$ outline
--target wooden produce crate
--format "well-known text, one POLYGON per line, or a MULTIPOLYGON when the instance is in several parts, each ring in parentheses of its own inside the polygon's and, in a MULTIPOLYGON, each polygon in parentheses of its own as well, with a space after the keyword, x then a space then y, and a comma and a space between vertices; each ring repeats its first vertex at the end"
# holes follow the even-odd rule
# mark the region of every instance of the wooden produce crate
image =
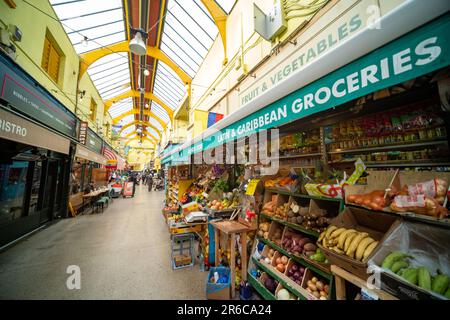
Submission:
POLYGON ((323 246, 321 243, 317 243, 319 247, 330 262, 330 263, 338 266, 354 274, 363 279, 367 279, 371 275, 367 273, 367 261, 373 256, 376 251, 382 244, 389 231, 394 229, 400 222, 398 218, 394 216, 380 212, 376 213, 367 209, 352 207, 347 207, 339 216, 333 219, 330 225, 336 226, 338 228, 343 227, 347 229, 354 229, 360 232, 367 232, 374 240, 379 241, 378 245, 366 259, 362 261, 355 260, 349 257, 344 254, 340 254, 323 246))
POLYGON ((189 225, 180 223, 178 223, 174 226, 169 226, 169 232, 172 234, 179 234, 190 233, 201 232, 204 224, 189 225))
POLYGON ((192 258, 188 255, 175 255, 174 258, 174 262, 176 267, 179 267, 189 265, 192 263, 192 258))

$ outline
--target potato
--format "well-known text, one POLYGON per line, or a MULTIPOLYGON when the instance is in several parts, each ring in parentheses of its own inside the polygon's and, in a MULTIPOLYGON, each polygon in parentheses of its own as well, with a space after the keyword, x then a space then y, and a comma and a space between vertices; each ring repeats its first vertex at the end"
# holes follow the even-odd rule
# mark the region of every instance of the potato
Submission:
POLYGON ((313 291, 314 298, 315 297, 318 299, 320 299, 320 293, 316 291, 313 291))
POLYGON ((259 230, 257 234, 258 234, 259 237, 263 237, 264 233, 262 230, 259 230))
POLYGON ((327 298, 327 296, 326 292, 322 291, 320 291, 320 296, 323 297, 327 298))
POLYGON ((308 285, 308 289, 309 287, 313 292, 317 291, 317 288, 315 284, 311 283, 308 285))
POLYGON ((263 236, 265 238, 263 239, 268 239, 269 233, 270 232, 264 232, 263 236))
POLYGON ((328 295, 329 291, 329 285, 324 285, 323 291, 325 291, 328 295))
POLYGON ((313 277, 311 280, 313 284, 317 284, 315 283, 319 280, 318 279, 317 277, 313 277))

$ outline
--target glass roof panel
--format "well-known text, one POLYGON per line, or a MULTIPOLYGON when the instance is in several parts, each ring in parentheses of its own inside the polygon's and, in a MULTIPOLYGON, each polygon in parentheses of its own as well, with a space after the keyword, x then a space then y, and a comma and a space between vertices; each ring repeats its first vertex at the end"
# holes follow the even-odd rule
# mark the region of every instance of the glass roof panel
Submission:
POLYGON ((135 131, 136 130, 136 126, 134 125, 132 126, 131 126, 122 131, 121 136, 123 137, 135 131))
POLYGON ((133 102, 132 98, 129 98, 112 105, 109 110, 109 112, 112 118, 114 118, 126 112, 131 110, 133 107, 133 102))
POLYGON ((157 131, 150 127, 147 127, 146 130, 156 138, 159 139, 159 135, 157 131))
POLYGON ((149 120, 149 124, 150 123, 158 129, 159 129, 160 132, 163 132, 164 130, 164 129, 161 125, 155 118, 151 117, 149 120))
POLYGON ((134 115, 129 115, 127 116, 122 119, 121 118, 120 124, 123 126, 134 121, 135 121, 134 115))
POLYGON ((110 99, 116 96, 131 90, 131 87, 129 86, 125 86, 127 87, 122 87, 115 90, 114 91, 110 91, 106 93, 105 94, 105 95, 101 97, 105 100, 110 99))
POLYGON ((167 123, 170 122, 170 118, 167 112, 157 103, 153 101, 152 100, 151 107, 151 111, 160 117, 161 119, 167 123))

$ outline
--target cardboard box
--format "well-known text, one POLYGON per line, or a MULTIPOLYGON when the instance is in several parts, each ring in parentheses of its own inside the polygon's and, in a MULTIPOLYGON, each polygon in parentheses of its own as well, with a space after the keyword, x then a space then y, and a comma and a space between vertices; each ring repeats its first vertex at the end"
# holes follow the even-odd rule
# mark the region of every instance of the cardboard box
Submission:
POLYGON ((294 294, 292 292, 289 288, 285 288, 281 283, 279 283, 275 292, 275 296, 277 300, 279 300, 278 297, 278 292, 283 289, 285 289, 290 292, 290 294, 294 297, 296 298, 294 299, 290 299, 293 300, 299 300, 299 298, 294 294))
POLYGON ((289 279, 288 273, 290 269, 291 269, 293 264, 297 264, 299 267, 303 267, 303 266, 291 259, 290 259, 287 266, 285 271, 286 281, 290 286, 301 293, 302 293, 302 295, 306 297, 306 290, 302 287, 303 281, 299 284, 290 278, 289 279))
MULTIPOLYGON (((302 282, 302 287, 305 293, 305 298, 309 300, 320 300, 320 299, 316 297, 311 293, 309 293, 307 289, 308 287, 308 281, 309 281, 314 277, 318 278, 324 285, 330 285, 329 282, 314 273, 311 269, 307 268, 302 282)), ((329 296, 330 292, 330 288, 328 294, 329 296)), ((327 300, 330 298, 328 295, 327 300)))
MULTIPOLYGON (((447 182, 447 189, 450 182, 450 172, 424 171, 417 172, 413 171, 399 171, 397 175, 395 175, 396 171, 374 171, 368 170, 367 185, 361 185, 345 186, 345 203, 355 205, 347 201, 348 196, 356 194, 366 194, 376 190, 385 190, 391 186, 391 185, 400 191, 403 186, 414 185, 418 183, 425 182, 438 178, 447 182)), ((392 210, 387 206, 383 211, 397 214, 404 216, 412 217, 425 222, 433 222, 438 221, 449 224, 450 223, 450 219, 438 219, 434 217, 410 212, 397 212, 392 210)))
POLYGON ((409 259, 410 267, 426 266, 433 277, 436 269, 440 270, 445 274, 450 275, 450 253, 447 246, 450 242, 450 233, 448 229, 424 224, 404 221, 400 224, 388 234, 383 245, 376 250, 368 262, 369 267, 374 270, 379 277, 381 289, 395 296, 400 299, 417 300, 441 300, 446 298, 433 292, 421 288, 408 282, 400 276, 395 274, 391 271, 381 267, 385 257, 393 251, 400 251, 412 255, 415 259, 409 259))
POLYGON ((281 240, 283 237, 285 226, 275 221, 273 221, 270 226, 269 231, 268 240, 273 242, 276 244, 278 243, 274 241, 274 235, 276 231, 276 230, 280 229, 281 230, 281 234, 280 245, 281 247, 281 240))
POLYGON ((343 227, 347 229, 354 229, 361 232, 367 232, 369 236, 380 242, 378 245, 365 261, 359 261, 351 258, 343 254, 339 254, 334 251, 324 247, 319 242, 318 245, 331 264, 334 264, 346 270, 362 279, 366 279, 371 275, 367 273, 367 262, 381 245, 386 236, 392 230, 399 224, 399 219, 395 216, 380 212, 374 212, 366 209, 353 207, 347 207, 344 211, 331 221, 331 224, 339 228, 343 227))

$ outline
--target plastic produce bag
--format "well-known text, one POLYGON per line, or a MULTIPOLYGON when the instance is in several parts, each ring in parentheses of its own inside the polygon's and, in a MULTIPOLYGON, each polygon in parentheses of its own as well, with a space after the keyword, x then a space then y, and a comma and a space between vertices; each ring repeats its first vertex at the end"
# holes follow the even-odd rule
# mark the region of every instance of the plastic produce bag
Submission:
POLYGON ((401 276, 397 275, 391 271, 381 268, 384 258, 393 251, 401 251, 411 256, 408 260, 409 264, 409 268, 417 268, 422 266, 426 267, 432 276, 436 275, 438 269, 442 273, 450 276, 450 250, 447 249, 450 242, 450 233, 448 229, 430 225, 410 222, 402 222, 385 240, 378 250, 368 262, 369 270, 386 272, 395 277, 403 280, 401 276))

